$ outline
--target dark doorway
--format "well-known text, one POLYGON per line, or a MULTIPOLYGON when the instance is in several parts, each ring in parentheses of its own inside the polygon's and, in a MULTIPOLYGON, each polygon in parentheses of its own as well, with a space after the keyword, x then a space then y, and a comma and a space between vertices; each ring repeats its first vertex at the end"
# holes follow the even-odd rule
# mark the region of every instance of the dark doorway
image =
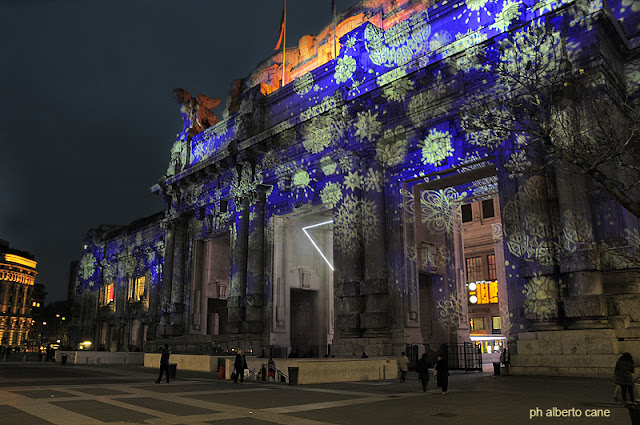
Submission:
POLYGON ((291 296, 290 300, 291 308, 291 347, 293 352, 297 351, 298 356, 307 356, 318 357, 319 340, 317 319, 316 315, 317 297, 317 291, 295 289, 291 289, 291 296))
POLYGON ((419 300, 420 322, 421 332, 425 341, 429 341, 432 334, 432 317, 434 309, 434 304, 432 290, 433 292, 432 283, 432 276, 420 272, 419 277, 419 300))
POLYGON ((208 313, 207 322, 207 329, 206 331, 207 335, 219 335, 221 330, 223 331, 226 329, 227 319, 227 301, 222 299, 208 298, 207 313, 208 313))

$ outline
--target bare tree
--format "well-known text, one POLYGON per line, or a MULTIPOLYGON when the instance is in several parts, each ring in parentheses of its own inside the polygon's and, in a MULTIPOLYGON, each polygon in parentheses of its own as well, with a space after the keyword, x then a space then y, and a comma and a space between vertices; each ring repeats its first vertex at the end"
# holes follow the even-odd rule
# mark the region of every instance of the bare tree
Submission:
POLYGON ((612 78, 599 68, 587 71, 579 66, 586 60, 578 57, 579 44, 567 41, 561 34, 539 26, 533 25, 517 31, 476 55, 474 62, 490 88, 483 87, 468 100, 461 113, 461 122, 470 143, 496 151, 505 151, 505 167, 512 176, 534 173, 548 166, 561 166, 586 175, 601 185, 629 212, 640 218, 640 198, 637 193, 640 182, 640 108, 638 101, 637 80, 631 88, 619 83, 624 75, 612 78))

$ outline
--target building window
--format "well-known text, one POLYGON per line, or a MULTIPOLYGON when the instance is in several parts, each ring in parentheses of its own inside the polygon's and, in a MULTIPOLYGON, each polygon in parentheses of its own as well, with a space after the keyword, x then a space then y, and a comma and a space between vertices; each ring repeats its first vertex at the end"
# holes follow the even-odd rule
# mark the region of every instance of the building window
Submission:
POLYGON ((129 279, 128 290, 128 300, 134 302, 140 301, 143 297, 145 293, 145 277, 141 276, 134 279, 129 279))
POLYGON ((483 280, 481 275, 482 271, 482 257, 471 257, 466 259, 466 264, 467 282, 474 282, 479 280, 483 280))
POLYGON ((499 316, 493 316, 492 319, 492 329, 498 331, 502 330, 501 329, 501 321, 499 316))
POLYGON ((497 280, 496 262, 495 258, 495 254, 491 254, 487 256, 487 257, 489 280, 497 280))
POLYGON ((498 303, 498 288, 497 281, 486 282, 485 280, 480 282, 472 282, 468 283, 468 299, 470 304, 493 304, 498 303))
POLYGON ((495 217, 495 215, 493 199, 490 199, 482 201, 482 204, 483 218, 488 218, 495 217))
POLYGON ((461 207, 462 221, 463 223, 467 222, 471 222, 473 220, 472 205, 470 204, 462 204, 461 207))
POLYGON ((112 302, 114 301, 115 291, 115 286, 114 282, 109 284, 105 285, 101 288, 100 299, 100 305, 107 305, 112 302))
POLYGON ((485 330, 485 322, 484 318, 470 318, 470 330, 472 331, 476 331, 485 330))

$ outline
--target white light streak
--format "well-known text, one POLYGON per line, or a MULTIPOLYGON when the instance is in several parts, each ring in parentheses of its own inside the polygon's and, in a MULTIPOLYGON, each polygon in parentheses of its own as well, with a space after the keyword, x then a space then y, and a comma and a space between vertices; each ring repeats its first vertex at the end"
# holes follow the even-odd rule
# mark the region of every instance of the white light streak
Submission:
POLYGON ((322 252, 315 242, 311 237, 307 231, 307 229, 309 229, 317 227, 324 225, 333 223, 333 220, 323 222, 301 228, 305 234, 318 252, 333 272, 334 268, 326 257, 322 252))

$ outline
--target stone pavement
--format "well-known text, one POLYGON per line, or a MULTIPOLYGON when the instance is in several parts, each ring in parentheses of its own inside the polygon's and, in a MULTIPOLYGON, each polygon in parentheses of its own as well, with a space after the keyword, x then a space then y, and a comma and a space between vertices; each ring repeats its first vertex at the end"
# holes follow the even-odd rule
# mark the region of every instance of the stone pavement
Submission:
POLYGON ((594 424, 631 424, 627 409, 611 401, 614 387, 610 381, 574 378, 495 376, 489 373, 452 371, 449 393, 442 396, 431 379, 428 392, 423 393, 416 375, 411 372, 406 383, 400 383, 396 380, 298 386, 250 381, 240 384, 216 379, 213 374, 178 370, 178 377, 170 383, 154 384, 157 370, 135 366, 62 366, 56 363, 0 362, 0 425, 128 424, 132 423, 156 425, 172 424, 259 425, 288 424, 299 425, 340 424, 374 425, 379 424, 594 424), (553 408, 575 410, 566 412, 581 417, 545 417, 554 413, 553 408), (604 413, 608 408, 610 417, 586 417, 588 413, 604 413))

